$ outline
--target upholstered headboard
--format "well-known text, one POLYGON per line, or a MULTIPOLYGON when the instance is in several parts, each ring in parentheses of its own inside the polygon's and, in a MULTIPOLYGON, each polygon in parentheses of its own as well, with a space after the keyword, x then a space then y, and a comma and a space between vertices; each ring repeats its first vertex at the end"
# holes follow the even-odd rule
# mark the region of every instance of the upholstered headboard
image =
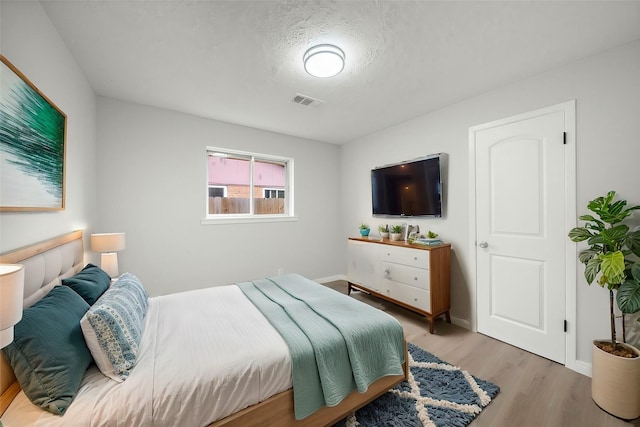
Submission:
MULTIPOLYGON (((55 285, 60 284, 61 279, 71 276, 80 270, 84 264, 84 251, 82 231, 75 231, 61 236, 0 255, 0 263, 7 264, 21 264, 25 266, 24 300, 24 308, 31 306, 49 292, 55 285)), ((0 355, 0 415, 3 413, 20 389, 14 375, 4 357, 0 355)))

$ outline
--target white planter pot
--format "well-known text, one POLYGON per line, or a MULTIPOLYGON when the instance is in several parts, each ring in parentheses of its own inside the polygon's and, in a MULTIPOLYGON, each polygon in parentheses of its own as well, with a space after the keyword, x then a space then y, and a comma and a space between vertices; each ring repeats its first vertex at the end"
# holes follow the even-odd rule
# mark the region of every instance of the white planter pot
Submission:
POLYGON ((381 236, 381 238, 389 238, 390 233, 388 232, 380 232, 381 236))
POLYGON ((402 240, 403 234, 404 233, 392 233, 390 234, 391 240, 398 241, 402 240))
MULTIPOLYGON (((597 405, 610 414, 623 419, 634 419, 640 417, 640 357, 632 358, 625 358, 613 355, 597 348, 594 341, 592 348, 592 398, 597 405)), ((632 350, 640 356, 640 351, 634 347, 626 344, 619 344, 632 350)))

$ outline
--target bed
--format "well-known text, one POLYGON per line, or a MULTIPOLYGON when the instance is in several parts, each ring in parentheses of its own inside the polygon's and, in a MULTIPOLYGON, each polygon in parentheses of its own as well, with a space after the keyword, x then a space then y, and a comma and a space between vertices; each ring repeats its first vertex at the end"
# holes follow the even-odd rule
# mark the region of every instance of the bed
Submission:
MULTIPOLYGON (((407 354, 401 328, 384 319, 380 327, 389 328, 389 338, 375 343, 366 335, 380 335, 375 322, 371 327, 364 323, 368 312, 375 309, 296 275, 286 276, 192 291, 145 299, 145 312, 135 361, 122 382, 107 377, 96 358, 82 374, 77 394, 62 415, 54 415, 34 405, 22 390, 5 358, 0 356, 0 418, 5 426, 70 425, 69 420, 85 425, 293 426, 312 426, 331 425, 382 394, 406 378, 407 354), (291 292, 296 292, 294 309, 287 309, 292 318, 300 317, 305 334, 324 333, 329 328, 308 317, 307 311, 336 311, 329 318, 341 332, 346 323, 354 323, 354 333, 345 332, 343 343, 334 348, 329 343, 314 344, 315 360, 329 366, 339 365, 333 358, 341 354, 351 360, 352 378, 345 383, 344 370, 334 369, 315 378, 307 373, 308 365, 300 362, 303 344, 286 331, 292 328, 282 322, 281 303, 273 303, 291 292), (319 386, 322 390, 327 404, 320 405, 312 399, 319 386), (301 308, 297 299, 304 297, 310 299, 301 308)), ((82 233, 77 231, 0 256, 0 263, 20 263, 25 265, 25 310, 47 295, 47 299, 68 293, 65 286, 57 286, 84 271, 82 233)), ((108 289, 113 290, 133 277, 124 275, 108 289)))

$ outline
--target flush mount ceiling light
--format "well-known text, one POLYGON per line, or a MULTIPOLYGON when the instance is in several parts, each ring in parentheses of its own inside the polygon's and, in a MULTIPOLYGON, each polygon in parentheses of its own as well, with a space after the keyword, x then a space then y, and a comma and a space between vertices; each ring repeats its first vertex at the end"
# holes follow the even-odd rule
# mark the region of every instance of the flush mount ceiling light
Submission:
POLYGON ((323 78, 332 77, 338 74, 343 70, 345 63, 345 55, 343 51, 336 46, 328 44, 321 44, 310 48, 304 53, 303 60, 305 69, 310 75, 323 78))

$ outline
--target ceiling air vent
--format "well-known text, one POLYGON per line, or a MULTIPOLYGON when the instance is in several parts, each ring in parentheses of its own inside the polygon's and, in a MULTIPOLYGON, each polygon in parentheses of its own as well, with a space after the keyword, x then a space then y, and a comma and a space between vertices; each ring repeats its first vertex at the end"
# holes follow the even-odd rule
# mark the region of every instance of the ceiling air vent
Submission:
POLYGON ((305 95, 297 93, 295 97, 291 100, 295 103, 306 106, 317 105, 321 103, 324 103, 324 101, 305 95))

